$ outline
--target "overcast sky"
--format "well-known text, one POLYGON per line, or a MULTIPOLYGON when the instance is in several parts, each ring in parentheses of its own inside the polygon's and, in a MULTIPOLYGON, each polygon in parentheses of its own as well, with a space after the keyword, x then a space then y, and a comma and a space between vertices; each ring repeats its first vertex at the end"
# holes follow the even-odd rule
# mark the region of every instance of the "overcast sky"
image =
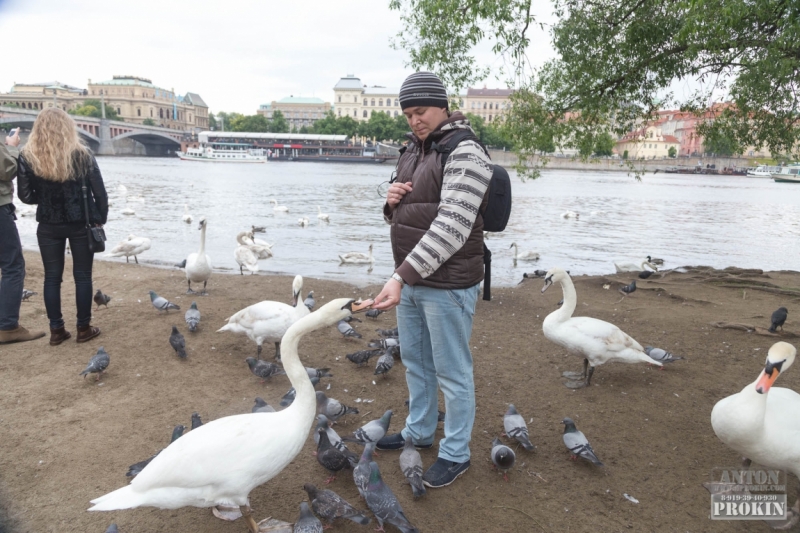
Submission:
MULTIPOLYGON (((0 0, 0 30, 6 49, 0 70, 0 91, 7 92, 14 83, 55 81, 85 88, 88 80, 101 81, 122 73, 151 79, 155 85, 181 93, 198 92, 213 111, 235 111, 253 115, 259 105, 288 96, 314 96, 333 102, 333 85, 345 74, 356 74, 365 84, 398 87, 412 70, 404 66, 405 53, 391 49, 390 42, 400 29, 398 13, 388 9, 389 0, 312 0, 284 2, 262 0, 194 1, 173 0, 0 0)), ((547 34, 537 28, 532 33, 531 60, 538 64, 553 55, 547 34)), ((539 21, 550 21, 551 4, 545 0, 533 4, 539 21)), ((479 58, 491 66, 500 64, 488 51, 479 58)), ((490 87, 505 86, 492 77, 485 82, 490 87)))

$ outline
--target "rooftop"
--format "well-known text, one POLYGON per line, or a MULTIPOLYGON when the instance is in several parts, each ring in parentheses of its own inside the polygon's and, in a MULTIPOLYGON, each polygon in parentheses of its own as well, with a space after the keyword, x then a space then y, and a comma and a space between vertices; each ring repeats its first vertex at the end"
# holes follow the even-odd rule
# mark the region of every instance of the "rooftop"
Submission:
POLYGON ((361 89, 362 85, 360 78, 356 77, 352 74, 348 74, 347 76, 340 79, 334 87, 334 90, 361 89))
POLYGON ((469 88, 467 91, 467 96, 472 97, 507 97, 514 93, 514 89, 489 89, 485 87, 481 89, 475 88, 469 88))
POLYGON ((200 95, 193 93, 188 92, 184 98, 184 101, 196 106, 201 107, 208 107, 200 95))
MULTIPOLYGON (((57 81, 49 81, 51 82, 29 83, 25 83, 13 84, 16 86, 29 87, 33 87, 54 88, 76 92, 83 92, 83 89, 65 84, 57 81)), ((12 91, 13 93, 13 86, 12 91)))
POLYGON ((394 88, 390 88, 378 86, 374 86, 372 87, 365 87, 363 91, 364 95, 391 95, 395 96, 399 95, 399 89, 394 88))
POLYGON ((97 83, 95 85, 111 85, 134 86, 141 86, 150 88, 159 89, 149 79, 133 76, 122 76, 114 75, 111 80, 97 83))
POLYGON ((291 96, 289 97, 285 97, 275 103, 282 104, 323 104, 325 103, 322 99, 314 97, 297 97, 291 96))

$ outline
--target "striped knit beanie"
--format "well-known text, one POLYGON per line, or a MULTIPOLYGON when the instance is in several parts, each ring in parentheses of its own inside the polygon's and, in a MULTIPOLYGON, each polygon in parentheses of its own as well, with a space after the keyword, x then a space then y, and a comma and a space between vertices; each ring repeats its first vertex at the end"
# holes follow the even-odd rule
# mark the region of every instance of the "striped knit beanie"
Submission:
POLYGON ((404 110, 409 107, 426 106, 443 108, 447 109, 449 106, 447 92, 441 80, 434 73, 422 71, 412 74, 406 78, 401 87, 399 95, 400 107, 404 110))

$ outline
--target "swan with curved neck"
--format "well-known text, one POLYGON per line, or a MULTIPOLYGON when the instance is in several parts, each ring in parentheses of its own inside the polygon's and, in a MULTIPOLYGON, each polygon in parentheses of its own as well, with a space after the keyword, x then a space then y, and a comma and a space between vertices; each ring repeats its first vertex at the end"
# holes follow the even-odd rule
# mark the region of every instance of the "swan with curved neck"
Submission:
POLYGON ((198 252, 189 254, 186 260, 185 272, 188 285, 187 294, 196 294, 191 287, 192 282, 203 282, 203 290, 198 294, 207 295, 206 288, 208 280, 212 272, 212 269, 210 257, 205 253, 205 247, 207 223, 206 219, 202 218, 199 223, 199 228, 201 232, 200 239, 200 247, 198 252))
POLYGON ((645 260, 640 263, 634 262, 624 262, 622 261, 618 262, 614 261, 615 268, 617 273, 630 272, 638 272, 645 271, 647 266, 651 268, 653 272, 658 272, 658 268, 652 263, 647 260, 645 260))
POLYGON ((636 341, 613 324, 590 317, 573 317, 577 301, 575 288, 568 274, 560 268, 552 268, 545 276, 545 284, 542 290, 542 294, 553 284, 560 283, 563 293, 563 305, 544 319, 543 332, 547 339, 565 348, 571 354, 584 357, 583 373, 565 372, 564 377, 573 379, 582 378, 582 381, 569 381, 566 385, 570 388, 578 388, 589 386, 595 367, 611 361, 630 363, 645 362, 659 366, 663 365, 646 355, 642 346, 636 341))
POLYGON ((369 244, 368 255, 360 252, 351 252, 344 254, 339 254, 340 263, 359 264, 374 263, 373 250, 373 244, 369 244))
POLYGON ((536 252, 531 251, 527 251, 519 252, 518 247, 516 243, 512 243, 510 248, 514 248, 514 262, 519 261, 536 261, 540 259, 540 254, 536 252))
POLYGON ((211 507, 218 505, 239 506, 252 533, 258 533, 258 526, 250 513, 248 495, 253 489, 278 475, 298 455, 306 441, 316 413, 316 394, 298 354, 299 341, 305 335, 315 330, 332 325, 356 312, 367 309, 373 302, 356 303, 350 298, 332 300, 316 312, 298 321, 288 329, 283 339, 284 351, 284 369, 296 392, 295 401, 284 410, 272 413, 250 413, 225 417, 206 423, 168 446, 128 485, 94 500, 90 511, 106 511, 148 506, 164 509, 175 509, 188 506, 211 507))
POLYGON ((240 268, 240 274, 243 275, 243 268, 247 268, 252 273, 258 272, 259 268, 257 255, 252 249, 249 240, 245 240, 250 233, 242 231, 237 235, 236 240, 239 245, 234 250, 234 258, 239 266, 240 268))
POLYGON ((321 208, 320 206, 316 206, 318 207, 318 219, 322 220, 326 222, 329 222, 329 215, 325 213, 322 213, 321 208))
POLYGON ((275 199, 271 199, 269 204, 273 205, 273 210, 279 212, 284 212, 288 213, 289 211, 288 207, 281 205, 279 205, 277 200, 275 199))

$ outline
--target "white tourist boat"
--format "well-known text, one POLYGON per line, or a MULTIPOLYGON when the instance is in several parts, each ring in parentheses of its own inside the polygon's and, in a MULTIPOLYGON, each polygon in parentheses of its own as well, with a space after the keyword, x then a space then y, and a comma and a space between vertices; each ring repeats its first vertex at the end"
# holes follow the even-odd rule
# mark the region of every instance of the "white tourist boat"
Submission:
POLYGON ((753 169, 749 169, 747 172, 747 176, 752 177, 760 177, 769 178, 773 175, 771 174, 780 172, 781 168, 780 166, 774 166, 760 165, 753 169))
POLYGON ((178 151, 177 154, 181 160, 225 163, 265 163, 267 160, 267 154, 266 150, 258 148, 253 148, 251 144, 231 143, 214 143, 210 145, 203 144, 199 147, 193 148, 189 148, 184 152, 178 151))
POLYGON ((780 172, 773 173, 772 177, 775 182, 794 183, 800 183, 800 164, 792 164, 781 168, 780 172))

